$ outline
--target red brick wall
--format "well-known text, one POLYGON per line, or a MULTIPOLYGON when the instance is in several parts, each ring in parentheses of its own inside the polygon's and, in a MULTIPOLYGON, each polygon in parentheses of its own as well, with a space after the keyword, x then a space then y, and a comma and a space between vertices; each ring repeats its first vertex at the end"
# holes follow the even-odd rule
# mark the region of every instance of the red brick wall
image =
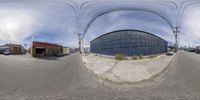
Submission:
POLYGON ((53 48, 57 49, 55 48, 63 48, 63 46, 55 44, 48 43, 42 42, 33 42, 33 46, 36 47, 42 47, 53 48))

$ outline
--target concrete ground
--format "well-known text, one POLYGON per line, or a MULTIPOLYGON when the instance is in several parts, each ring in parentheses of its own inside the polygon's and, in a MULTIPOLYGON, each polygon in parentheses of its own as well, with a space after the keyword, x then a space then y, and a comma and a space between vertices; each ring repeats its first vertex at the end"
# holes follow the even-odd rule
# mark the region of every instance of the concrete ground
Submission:
POLYGON ((149 58, 134 60, 128 60, 120 61, 103 57, 97 56, 94 54, 90 54, 88 55, 83 57, 83 61, 85 64, 86 68, 92 72, 100 81, 103 80, 112 81, 110 82, 116 83, 121 85, 124 84, 138 83, 144 81, 146 81, 158 75, 167 69, 168 66, 174 57, 175 56, 160 55, 154 58, 149 58))
POLYGON ((168 71, 161 82, 161 83, 146 87, 124 89, 105 85, 95 80, 91 74, 89 74, 81 60, 80 55, 76 54, 60 58, 51 58, 51 60, 41 59, 33 59, 26 56, 9 56, 7 57, 0 55, 0 100, 200 100, 200 72, 200 55, 197 54, 180 51, 170 65, 168 71))
MULTIPOLYGON (((12 55, 8 56, 0 55, 0 98, 2 97, 13 97, 12 100, 15 97, 38 97, 42 96, 46 97, 50 96, 55 97, 53 96, 58 96, 64 93, 70 93, 72 92, 82 84, 86 86, 91 86, 90 81, 91 81, 86 70, 83 69, 83 67, 80 55, 76 54, 71 55, 59 58, 53 57, 36 59, 38 58, 33 58, 27 55, 18 55, 14 56, 12 55)), ((7 99, 9 100, 11 99, 9 98, 7 99)))

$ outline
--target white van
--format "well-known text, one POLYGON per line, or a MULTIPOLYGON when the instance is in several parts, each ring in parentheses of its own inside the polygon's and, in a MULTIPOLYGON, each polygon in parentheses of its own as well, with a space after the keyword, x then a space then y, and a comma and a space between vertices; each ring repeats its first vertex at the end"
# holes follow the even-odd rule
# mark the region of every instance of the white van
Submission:
POLYGON ((4 51, 4 55, 10 55, 11 54, 10 49, 9 51, 8 49, 4 51))

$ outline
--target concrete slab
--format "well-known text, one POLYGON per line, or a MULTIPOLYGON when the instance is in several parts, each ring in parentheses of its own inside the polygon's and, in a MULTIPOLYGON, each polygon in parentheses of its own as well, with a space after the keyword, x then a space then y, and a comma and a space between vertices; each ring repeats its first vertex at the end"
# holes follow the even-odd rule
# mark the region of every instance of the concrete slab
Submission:
POLYGON ((86 67, 90 70, 101 79, 106 80, 112 81, 118 83, 135 83, 150 79, 154 76, 159 74, 160 73, 164 70, 165 70, 169 63, 170 63, 174 56, 160 55, 154 58, 148 58, 136 60, 132 60, 118 61, 114 59, 107 58, 98 56, 92 54, 83 57, 83 61, 85 62, 86 67))

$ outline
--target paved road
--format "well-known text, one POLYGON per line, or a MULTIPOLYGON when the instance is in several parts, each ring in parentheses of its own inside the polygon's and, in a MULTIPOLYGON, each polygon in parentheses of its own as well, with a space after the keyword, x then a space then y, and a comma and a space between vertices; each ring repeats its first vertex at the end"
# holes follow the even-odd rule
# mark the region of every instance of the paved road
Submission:
POLYGON ((33 98, 30 100, 53 100, 51 99, 60 100, 58 99, 65 100, 123 100, 172 100, 200 100, 200 55, 197 54, 180 51, 170 65, 168 71, 165 76, 163 81, 160 84, 141 88, 132 88, 128 89, 116 88, 104 85, 95 80, 88 72, 84 67, 78 54, 74 54, 69 56, 57 59, 51 58, 51 60, 41 59, 35 59, 25 56, 7 56, 9 57, 0 56, 0 97, 13 97, 11 98, 3 98, 6 99, 12 99, 15 97, 19 98, 19 100, 23 100, 33 98))
POLYGON ((92 85, 89 76, 88 72, 85 70, 81 62, 82 62, 79 55, 77 54, 72 54, 72 55, 57 59, 56 58, 44 59, 38 59, 32 58, 28 56, 6 56, 0 55, 0 97, 22 97, 27 96, 25 97, 54 96, 58 96, 64 93, 70 94, 70 93, 74 91, 83 84, 88 87, 92 85))

